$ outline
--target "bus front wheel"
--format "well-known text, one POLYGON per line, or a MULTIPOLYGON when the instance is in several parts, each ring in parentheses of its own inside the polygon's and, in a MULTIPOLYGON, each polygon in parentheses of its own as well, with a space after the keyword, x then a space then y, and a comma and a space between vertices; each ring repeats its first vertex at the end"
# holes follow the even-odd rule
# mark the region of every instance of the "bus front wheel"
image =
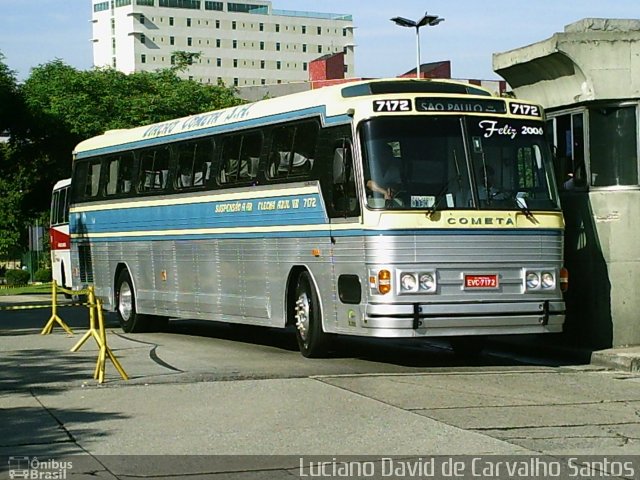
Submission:
POLYGON ((301 273, 298 279, 296 287, 294 311, 295 315, 295 328, 298 345, 301 352, 304 357, 311 358, 323 356, 326 352, 327 342, 327 335, 322 330, 322 320, 318 297, 316 290, 312 283, 310 275, 306 271, 301 273))
POLYGON ((119 275, 116 284, 116 309, 122 330, 127 333, 132 333, 146 331, 148 324, 148 317, 137 313, 135 303, 135 294, 129 271, 124 268, 119 275))

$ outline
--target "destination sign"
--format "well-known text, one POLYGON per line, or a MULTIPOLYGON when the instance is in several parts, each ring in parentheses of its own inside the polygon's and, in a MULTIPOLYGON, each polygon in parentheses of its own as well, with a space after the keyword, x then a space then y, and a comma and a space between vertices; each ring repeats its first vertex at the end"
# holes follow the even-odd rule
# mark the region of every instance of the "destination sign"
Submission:
POLYGON ((501 100, 493 99, 448 98, 436 97, 422 97, 415 100, 417 111, 428 112, 450 112, 473 113, 482 113, 505 114, 507 113, 505 102, 501 100))

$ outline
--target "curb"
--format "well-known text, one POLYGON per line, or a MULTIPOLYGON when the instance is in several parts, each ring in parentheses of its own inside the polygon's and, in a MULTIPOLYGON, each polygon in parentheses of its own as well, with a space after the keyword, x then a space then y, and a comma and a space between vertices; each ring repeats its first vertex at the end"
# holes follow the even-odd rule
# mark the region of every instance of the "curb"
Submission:
POLYGON ((640 372, 640 348, 636 347, 635 348, 623 349, 610 349, 598 351, 594 351, 591 356, 591 364, 598 366, 605 367, 609 369, 619 370, 629 372, 640 372))

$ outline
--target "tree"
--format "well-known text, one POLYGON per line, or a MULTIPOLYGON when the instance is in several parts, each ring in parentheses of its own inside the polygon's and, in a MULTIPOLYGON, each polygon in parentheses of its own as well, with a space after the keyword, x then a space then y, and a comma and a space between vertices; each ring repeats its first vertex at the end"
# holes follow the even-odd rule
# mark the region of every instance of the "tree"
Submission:
POLYGON ((18 112, 20 103, 15 73, 4 63, 4 56, 0 51, 0 133, 11 130, 14 126, 17 120, 16 115, 18 112))
MULTIPOLYGON (((174 69, 126 74, 109 68, 80 71, 58 60, 35 67, 23 85, 17 86, 13 72, 4 64, 0 53, 0 130, 11 129, 11 145, 0 148, 0 196, 5 197, 0 203, 0 238, 7 238, 7 245, 16 241, 15 231, 21 222, 28 222, 49 209, 51 187, 57 180, 70 176, 73 149, 81 141, 111 129, 129 128, 236 105, 242 103, 233 90, 222 86, 203 85, 193 81, 180 79, 174 69)), ((0 255, 9 251, 0 244, 0 255)))

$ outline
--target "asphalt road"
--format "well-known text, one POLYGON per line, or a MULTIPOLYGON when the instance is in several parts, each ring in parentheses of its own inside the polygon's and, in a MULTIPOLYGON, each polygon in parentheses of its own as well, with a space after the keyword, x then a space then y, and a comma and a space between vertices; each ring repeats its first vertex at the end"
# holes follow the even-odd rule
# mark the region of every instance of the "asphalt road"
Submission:
MULTIPOLYGON (((106 382, 99 386, 92 377, 98 348, 90 339, 77 353, 68 352, 88 325, 87 311, 79 309, 61 309, 60 315, 77 333, 70 337, 58 327, 48 336, 38 334, 50 315, 47 310, 0 311, 0 479, 6 469, 1 457, 71 458, 74 462, 73 478, 208 478, 269 479, 302 476, 298 463, 306 455, 371 457, 381 467, 381 456, 419 458, 459 456, 466 464, 476 456, 516 455, 561 458, 571 455, 603 456, 640 455, 640 375, 599 369, 578 358, 557 356, 518 342, 491 342, 486 353, 472 361, 455 355, 445 342, 425 341, 342 339, 328 359, 304 359, 297 350, 293 333, 263 328, 233 328, 225 324, 189 320, 171 321, 166 333, 122 334, 113 315, 107 315, 108 344, 131 378, 123 381, 108 361, 106 382)), ((640 478, 640 464, 636 465, 630 478, 640 478)), ((519 478, 502 474, 490 478, 519 478)), ((383 478, 419 478, 401 475, 383 478)))

